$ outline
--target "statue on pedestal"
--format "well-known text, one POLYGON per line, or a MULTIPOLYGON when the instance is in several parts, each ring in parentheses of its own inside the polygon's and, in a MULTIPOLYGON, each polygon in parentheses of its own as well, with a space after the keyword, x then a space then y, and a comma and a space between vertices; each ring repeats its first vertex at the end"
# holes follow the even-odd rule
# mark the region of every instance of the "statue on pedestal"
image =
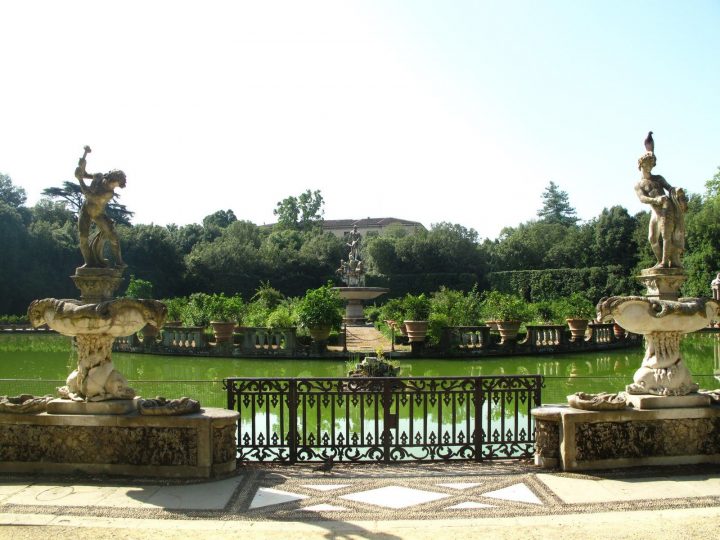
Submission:
POLYGON ((673 188, 663 176, 650 173, 657 162, 653 143, 645 154, 638 159, 638 167, 642 174, 641 180, 635 186, 636 193, 640 201, 651 206, 651 215, 648 238, 657 260, 656 268, 682 268, 681 258, 685 247, 684 243, 685 231, 684 215, 687 210, 687 198, 683 188, 673 188))
POLYGON ((85 199, 80 210, 78 224, 80 243, 80 248, 85 263, 83 268, 102 268, 107 267, 109 262, 103 257, 103 250, 106 241, 110 243, 115 268, 121 269, 127 267, 122 259, 119 240, 112 221, 105 213, 106 204, 116 195, 113 189, 126 187, 126 177, 124 172, 120 170, 113 170, 105 174, 99 173, 89 175, 86 171, 86 157, 91 151, 90 146, 84 146, 84 152, 75 171, 75 175, 78 180, 85 199), (90 229, 91 223, 95 223, 98 229, 97 233, 90 238, 90 229), (85 179, 92 179, 90 186, 85 183, 85 179))

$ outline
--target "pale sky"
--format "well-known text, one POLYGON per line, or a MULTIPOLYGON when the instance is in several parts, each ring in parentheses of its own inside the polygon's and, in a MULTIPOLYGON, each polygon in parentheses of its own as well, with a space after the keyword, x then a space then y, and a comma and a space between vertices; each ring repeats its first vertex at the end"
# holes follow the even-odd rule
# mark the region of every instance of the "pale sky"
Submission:
POLYGON ((71 179, 84 144, 94 148, 87 161, 90 173, 121 167, 129 179, 120 201, 135 213, 134 223, 190 224, 217 210, 231 208, 239 219, 270 224, 277 201, 308 189, 322 190, 326 219, 392 216, 431 224, 446 220, 476 229, 482 237, 495 238, 501 229, 535 217, 550 179, 566 191, 583 221, 597 216, 603 208, 619 204, 634 212, 644 209, 632 190, 639 176, 636 163, 648 130, 654 131, 659 172, 672 184, 700 193, 720 164, 720 1, 662 1, 616 0, 560 1, 268 1, 63 1, 0 0, 0 169, 27 191, 29 205, 38 201, 42 189, 71 179))

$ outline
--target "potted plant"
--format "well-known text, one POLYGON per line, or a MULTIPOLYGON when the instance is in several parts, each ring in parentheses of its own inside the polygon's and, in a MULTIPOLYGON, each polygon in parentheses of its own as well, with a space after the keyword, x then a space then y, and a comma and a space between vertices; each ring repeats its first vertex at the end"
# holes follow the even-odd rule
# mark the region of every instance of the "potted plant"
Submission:
POLYGON ((590 320, 595 318, 595 307, 585 296, 577 292, 566 298, 562 299, 558 302, 558 312, 565 318, 571 333, 571 340, 575 341, 583 339, 590 320))
POLYGON ((164 325, 166 327, 179 327, 182 323, 181 321, 184 308, 187 302, 186 298, 178 297, 174 298, 162 300, 168 311, 168 315, 164 325))
POLYGON ((428 321, 430 313, 430 299, 423 293, 416 296, 407 293, 403 300, 404 316, 403 323, 410 342, 423 342, 426 338, 428 327, 428 321))
POLYGON ((530 311, 525 301, 518 296, 502 293, 498 291, 491 291, 485 295, 483 302, 483 310, 488 317, 496 322, 501 338, 501 343, 505 343, 515 341, 523 320, 529 317, 530 311))
POLYGON ((342 301, 337 291, 332 288, 332 282, 319 288, 308 290, 305 295, 298 301, 296 312, 299 323, 307 328, 314 341, 326 341, 332 329, 339 329, 342 321, 342 316, 340 311, 342 307, 342 301))
POLYGON ((216 344, 232 342, 234 330, 242 313, 242 301, 239 296, 227 297, 223 293, 210 295, 206 300, 205 309, 209 322, 212 327, 216 344))

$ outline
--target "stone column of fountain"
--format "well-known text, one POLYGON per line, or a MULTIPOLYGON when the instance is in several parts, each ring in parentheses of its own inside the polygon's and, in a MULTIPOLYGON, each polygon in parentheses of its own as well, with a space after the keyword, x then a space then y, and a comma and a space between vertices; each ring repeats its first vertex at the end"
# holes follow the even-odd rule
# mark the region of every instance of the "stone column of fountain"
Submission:
POLYGON ((626 401, 637 408, 664 408, 708 406, 711 398, 697 392, 698 388, 680 353, 680 342, 684 334, 703 329, 717 315, 720 305, 717 300, 705 298, 679 298, 679 289, 687 278, 681 262, 685 238, 684 214, 687 208, 687 199, 682 188, 674 188, 661 176, 650 173, 657 161, 651 132, 645 142, 646 151, 637 162, 643 176, 634 188, 640 200, 651 207, 649 239, 657 260, 657 265, 642 271, 638 278, 646 287, 646 296, 619 296, 602 299, 597 307, 599 320, 613 319, 627 331, 644 335, 646 344, 645 355, 641 366, 634 375, 633 383, 626 386, 626 401))
POLYGON ((48 403, 48 413, 89 414, 122 414, 136 409, 134 390, 128 386, 127 380, 114 367, 110 356, 114 338, 133 334, 148 324, 160 328, 168 312, 163 304, 154 300, 114 299, 115 293, 121 283, 125 265, 122 260, 119 242, 112 222, 105 213, 106 204, 115 196, 114 188, 125 188, 126 180, 123 171, 113 171, 91 175, 86 173, 86 158, 91 149, 87 145, 75 173, 85 198, 79 214, 80 248, 85 262, 71 277, 80 291, 80 300, 60 300, 51 298, 33 301, 28 310, 29 319, 35 327, 45 324, 63 335, 74 337, 77 345, 78 361, 77 368, 69 376, 64 387, 58 389, 61 399, 48 403), (106 242, 110 244, 113 264, 103 256, 106 242), (97 231, 90 235, 91 222, 95 224, 97 231), (88 186, 85 179, 93 179, 88 186))
POLYGON ((365 286, 365 271, 363 263, 360 257, 360 250, 361 236, 358 232, 355 225, 348 239, 349 252, 347 261, 342 260, 337 272, 347 286, 335 288, 346 302, 346 309, 344 322, 349 325, 364 325, 363 301, 374 299, 388 292, 387 288, 365 286))

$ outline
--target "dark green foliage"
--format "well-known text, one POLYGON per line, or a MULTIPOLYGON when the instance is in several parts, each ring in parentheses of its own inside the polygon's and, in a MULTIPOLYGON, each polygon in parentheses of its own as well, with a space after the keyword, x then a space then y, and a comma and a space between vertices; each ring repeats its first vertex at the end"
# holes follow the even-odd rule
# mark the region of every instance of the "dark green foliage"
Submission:
POLYGON ((131 276, 125 293, 125 297, 139 299, 153 299, 153 287, 152 283, 146 280, 136 278, 133 274, 131 276))
POLYGON ((309 230, 319 225, 322 221, 324 200, 319 190, 312 191, 308 189, 297 197, 290 196, 277 203, 274 213, 278 218, 278 226, 282 228, 286 228, 298 230, 309 230))
POLYGON ((621 266, 609 266, 605 267, 551 269, 545 270, 526 270, 499 272, 494 272, 489 275, 490 288, 507 293, 517 294, 529 302, 547 301, 559 297, 566 297, 576 292, 582 292, 590 302, 596 302, 603 296, 640 294, 640 287, 633 277, 628 275, 621 266))
POLYGON ((337 290, 332 289, 332 283, 315 289, 308 290, 304 297, 300 298, 297 303, 296 310, 298 321, 304 326, 308 328, 323 326, 329 326, 334 329, 338 330, 343 319, 340 311, 342 307, 342 301, 337 290))

